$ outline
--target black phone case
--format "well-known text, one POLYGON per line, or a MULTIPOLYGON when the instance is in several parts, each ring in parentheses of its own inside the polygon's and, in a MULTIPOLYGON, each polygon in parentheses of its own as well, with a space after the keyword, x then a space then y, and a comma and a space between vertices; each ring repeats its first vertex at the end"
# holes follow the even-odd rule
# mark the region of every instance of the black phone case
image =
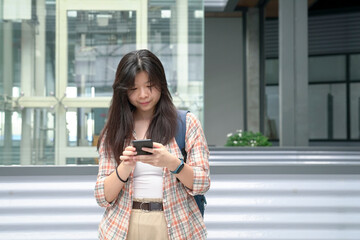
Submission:
POLYGON ((153 143, 151 139, 146 139, 144 140, 134 140, 132 141, 133 145, 136 149, 137 153, 137 155, 150 155, 153 153, 146 152, 141 150, 142 147, 153 148, 153 143))

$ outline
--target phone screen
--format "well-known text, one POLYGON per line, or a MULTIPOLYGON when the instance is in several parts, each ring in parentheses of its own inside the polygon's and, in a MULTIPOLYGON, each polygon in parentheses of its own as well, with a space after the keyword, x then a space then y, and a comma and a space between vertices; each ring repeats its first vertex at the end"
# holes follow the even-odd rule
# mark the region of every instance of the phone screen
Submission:
POLYGON ((146 139, 144 140, 133 140, 132 143, 135 148, 136 148, 137 154, 138 155, 149 155, 153 153, 146 152, 140 149, 144 148, 142 147, 153 148, 153 143, 151 139, 146 139))

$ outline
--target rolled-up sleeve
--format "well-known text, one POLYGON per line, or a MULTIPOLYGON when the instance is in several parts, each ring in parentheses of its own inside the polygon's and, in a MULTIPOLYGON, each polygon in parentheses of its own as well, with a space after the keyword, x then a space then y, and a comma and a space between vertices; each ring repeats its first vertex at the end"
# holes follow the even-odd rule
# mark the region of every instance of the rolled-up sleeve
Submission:
POLYGON ((105 152, 104 147, 102 142, 99 149, 99 169, 97 179, 95 186, 94 195, 99 206, 104 207, 108 207, 112 206, 115 202, 116 200, 110 203, 105 199, 104 184, 105 178, 111 174, 115 169, 116 165, 116 162, 112 155, 110 158, 105 152))
POLYGON ((194 177, 193 188, 192 190, 187 188, 187 192, 191 195, 196 195, 203 194, 209 190, 210 186, 210 180, 209 157, 209 151, 204 133, 199 120, 192 113, 188 113, 186 120, 186 126, 185 147, 187 154, 187 164, 193 168, 194 177))

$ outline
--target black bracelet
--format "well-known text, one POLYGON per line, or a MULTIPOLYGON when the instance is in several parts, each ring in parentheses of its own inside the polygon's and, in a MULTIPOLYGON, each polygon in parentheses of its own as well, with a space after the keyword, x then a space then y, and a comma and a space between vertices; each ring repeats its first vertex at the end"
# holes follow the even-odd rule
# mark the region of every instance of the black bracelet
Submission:
POLYGON ((116 173, 118 178, 121 182, 126 183, 127 182, 129 178, 128 178, 125 180, 124 180, 119 176, 118 172, 118 168, 116 166, 116 173))

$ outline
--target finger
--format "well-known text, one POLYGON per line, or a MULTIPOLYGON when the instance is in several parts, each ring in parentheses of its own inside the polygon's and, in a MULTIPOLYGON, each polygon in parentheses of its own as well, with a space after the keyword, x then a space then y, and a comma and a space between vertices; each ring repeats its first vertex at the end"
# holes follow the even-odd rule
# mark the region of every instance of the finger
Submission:
POLYGON ((161 143, 153 142, 153 147, 156 148, 160 148, 164 147, 161 143))
POLYGON ((123 150, 128 151, 136 151, 136 148, 132 146, 128 146, 123 150))
POLYGON ((129 156, 133 156, 137 154, 136 150, 135 152, 133 151, 125 151, 124 150, 123 155, 129 156))
POLYGON ((132 159, 132 157, 128 156, 126 156, 122 155, 121 157, 120 155, 120 160, 124 161, 128 161, 132 159))

